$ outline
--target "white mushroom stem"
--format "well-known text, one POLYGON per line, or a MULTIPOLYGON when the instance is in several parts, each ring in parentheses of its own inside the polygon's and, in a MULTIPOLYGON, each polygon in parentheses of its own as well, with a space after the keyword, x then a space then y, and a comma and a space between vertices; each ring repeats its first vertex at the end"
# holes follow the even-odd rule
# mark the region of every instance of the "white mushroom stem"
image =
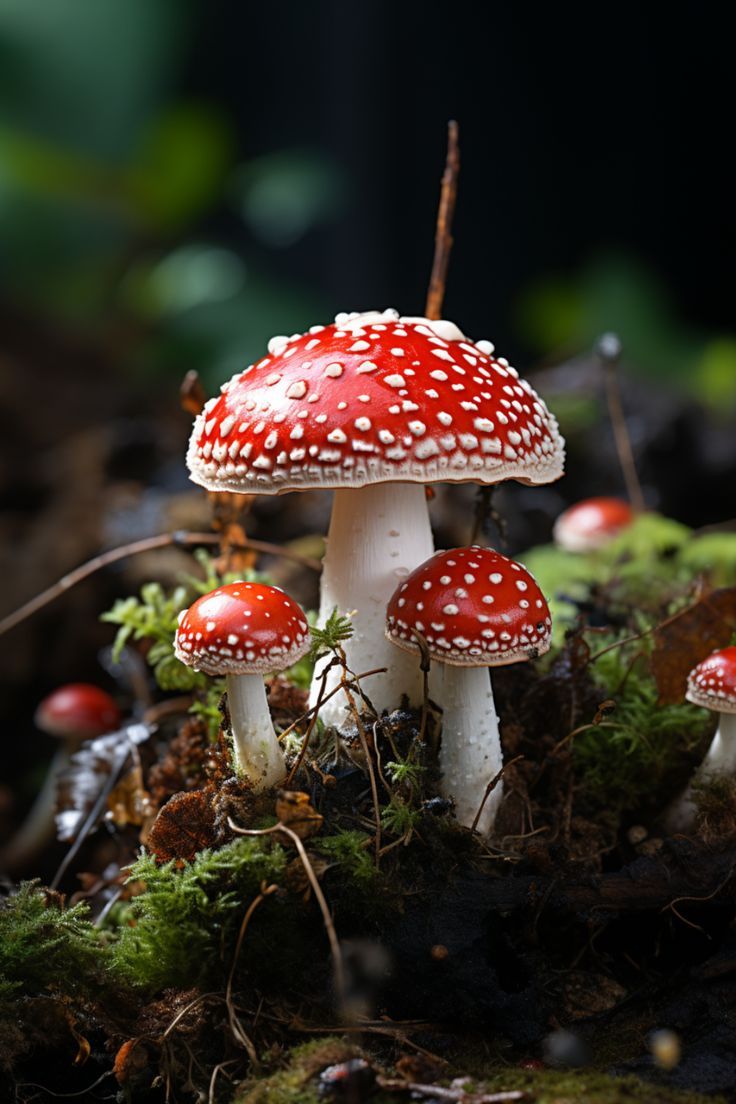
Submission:
POLYGON ((55 818, 58 780, 62 772, 69 767, 71 754, 79 745, 79 741, 69 741, 57 750, 50 764, 43 784, 20 827, 0 853, 0 866, 11 873, 29 867, 55 840, 55 818))
POLYGON ((689 784, 680 796, 670 807, 665 818, 666 829, 671 832, 684 831, 693 825, 697 809, 693 797, 693 788, 717 774, 736 775, 736 713, 720 713, 719 718, 719 726, 708 751, 704 759, 689 784))
MULTIPOLYGON (((439 763, 441 774, 440 789, 443 796, 454 799, 456 819, 466 827, 472 827, 489 783, 501 770, 503 758, 489 668, 433 665, 441 694, 443 708, 441 745, 439 763)), ((502 796, 501 780, 487 798, 476 827, 482 835, 490 834, 502 796)))
POLYGON ((275 785, 283 779, 286 773, 285 759, 271 719, 263 677, 259 674, 231 675, 226 676, 228 705, 234 744, 234 759, 236 774, 246 776, 257 793, 275 785))
MULTIPOLYGON (((386 606, 399 582, 434 553, 424 485, 420 483, 380 483, 357 489, 338 489, 335 493, 322 579, 319 624, 323 626, 335 607, 343 615, 355 610, 353 636, 344 644, 348 667, 357 674, 380 667, 388 668, 386 674, 374 676, 366 681, 365 690, 378 712, 399 707, 404 694, 415 707, 422 702, 422 676, 415 656, 398 650, 385 637, 386 606)), ((340 727, 348 718, 345 694, 337 693, 319 711, 323 723, 340 727)), ((324 661, 315 670, 310 697, 310 706, 317 703, 324 661)), ((334 667, 327 677, 327 693, 339 684, 340 670, 334 667)))

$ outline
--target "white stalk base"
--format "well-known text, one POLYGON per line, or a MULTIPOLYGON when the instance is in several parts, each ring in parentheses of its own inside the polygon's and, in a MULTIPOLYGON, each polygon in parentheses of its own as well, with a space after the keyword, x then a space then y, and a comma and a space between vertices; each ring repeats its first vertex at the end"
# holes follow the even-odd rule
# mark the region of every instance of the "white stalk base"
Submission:
POLYGON ((270 788, 283 780, 286 774, 285 759, 271 719, 263 678, 260 674, 228 675, 226 679, 229 712, 234 742, 234 765, 237 776, 245 775, 251 783, 254 791, 259 792, 270 788))
POLYGON ((679 798, 670 807, 665 817, 665 826, 669 832, 684 831, 691 827, 694 821, 697 809, 692 797, 693 786, 706 780, 713 775, 719 773, 732 775, 736 773, 736 714, 723 713, 719 714, 719 726, 708 751, 703 761, 690 782, 679 798))
MULTIPOLYGON (((502 768, 503 758, 489 668, 433 665, 443 711, 441 747, 439 761, 441 776, 440 788, 443 796, 454 799, 456 819, 466 827, 472 827, 489 783, 502 768)), ((500 780, 487 799, 476 827, 479 834, 488 835, 492 829, 502 796, 502 784, 500 780)))
POLYGON ((43 784, 23 822, 15 834, 0 853, 0 866, 11 873, 26 868, 38 859, 41 855, 55 840, 56 832, 55 816, 56 810, 57 785, 60 774, 69 767, 71 751, 80 745, 75 744, 70 747, 62 746, 56 752, 49 767, 43 784))
MULTIPOLYGON (((412 705, 419 706, 422 701, 422 679, 418 657, 396 647, 385 638, 386 610, 389 599, 402 579, 434 553, 424 485, 407 483, 381 483, 362 488, 336 490, 322 577, 319 624, 323 625, 335 607, 341 615, 356 611, 353 618, 354 634, 345 644, 348 667, 357 674, 379 667, 386 667, 388 672, 365 679, 364 690, 379 713, 397 708, 404 693, 412 705)), ((340 728, 349 719, 345 694, 337 693, 319 711, 324 724, 340 728)), ((316 667, 310 694, 310 706, 316 705, 321 683, 321 672, 327 661, 322 661, 316 667)), ((326 693, 339 685, 339 669, 333 669, 327 677, 326 693)))

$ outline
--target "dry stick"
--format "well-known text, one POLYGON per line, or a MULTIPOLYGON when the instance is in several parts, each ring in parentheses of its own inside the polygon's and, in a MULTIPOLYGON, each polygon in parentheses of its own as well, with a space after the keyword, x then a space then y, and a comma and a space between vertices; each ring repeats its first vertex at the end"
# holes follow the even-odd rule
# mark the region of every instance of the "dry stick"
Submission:
MULTIPOLYGON (((100 570, 130 556, 166 547, 179 547, 186 548, 199 545, 218 545, 220 540, 218 534, 183 531, 177 531, 135 541, 107 551, 91 559, 72 571, 48 588, 0 621, 0 635, 4 634, 72 588, 100 570)), ((242 548, 291 559, 317 572, 321 571, 321 564, 317 560, 267 542, 248 539, 242 548)))
POLYGON ((618 372, 621 355, 621 343, 616 334, 605 334, 598 343, 597 350, 604 372, 608 408, 617 452, 631 505, 635 513, 642 513, 646 507, 641 486, 637 472, 622 402, 618 372))
MULTIPOLYGON (((357 709, 351 692, 348 688, 346 676, 348 672, 344 650, 339 649, 342 671, 340 684, 343 689, 348 702, 349 709, 355 721, 368 772, 374 808, 375 824, 375 855, 376 869, 380 867, 381 844, 381 827, 380 806, 374 769, 369 747, 361 717, 357 709)), ((360 692, 359 682, 358 691, 360 692)))
POLYGON ((240 928, 226 987, 225 998, 230 1026, 233 1035, 244 1047, 247 1051, 254 1069, 258 1070, 260 1066, 256 1049, 254 1044, 243 1028, 235 1012, 232 1001, 232 989, 235 971, 240 954, 244 938, 250 921, 256 910, 264 900, 278 889, 277 885, 273 884, 268 886, 262 885, 260 894, 251 902, 245 914, 240 928))
POLYGON ((437 319, 441 318, 449 260, 453 242, 451 230, 456 202, 460 160, 458 138, 458 123, 451 119, 448 123, 448 143, 446 163, 441 184, 441 191, 436 226, 434 259, 425 307, 425 316, 430 319, 437 319))
MULTIPOLYGON (((279 739, 282 740, 294 730, 297 726, 305 721, 311 715, 316 718, 320 707, 336 694, 343 691, 343 685, 340 683, 331 691, 323 697, 322 702, 318 702, 294 721, 284 730, 279 735, 279 739)), ((360 680, 377 674, 386 672, 387 668, 376 668, 353 676, 346 681, 348 685, 359 687, 360 680)), ((295 768, 292 768, 287 778, 287 782, 291 781, 295 768)), ((303 758, 301 751, 299 759, 303 758)))
POLYGON ((228 825, 235 834, 250 837, 269 835, 282 832, 291 839, 296 849, 321 911, 333 959, 336 991, 340 1008, 344 1009, 346 992, 342 956, 340 946, 328 905, 307 853, 299 836, 281 822, 271 828, 259 830, 241 828, 228 816, 228 825))
POLYGON ((475 831, 487 800, 502 778, 505 771, 512 765, 525 757, 523 755, 519 755, 508 762, 504 764, 498 772, 489 782, 487 786, 482 800, 471 826, 471 831, 475 831))
POLYGON ((428 1097, 435 1101, 452 1102, 459 1104, 504 1104, 508 1102, 523 1101, 529 1099, 528 1094, 523 1090, 513 1090, 490 1093, 469 1092, 462 1088, 455 1089, 436 1085, 432 1085, 380 1077, 376 1080, 379 1087, 389 1092, 409 1092, 416 1097, 428 1097))

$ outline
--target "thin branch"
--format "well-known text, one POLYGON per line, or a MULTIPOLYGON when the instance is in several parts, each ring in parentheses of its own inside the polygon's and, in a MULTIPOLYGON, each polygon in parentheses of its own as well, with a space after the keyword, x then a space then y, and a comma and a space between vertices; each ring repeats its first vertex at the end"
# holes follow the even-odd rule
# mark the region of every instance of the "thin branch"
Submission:
POLYGON ((262 885, 260 894, 251 901, 242 921, 234 953, 226 987, 225 999, 231 1031, 236 1040, 240 1042, 247 1051, 254 1069, 259 1070, 260 1064, 255 1046, 253 1042, 243 1028, 233 1006, 232 997, 232 990, 235 972, 245 935, 252 916, 265 899, 278 889, 277 885, 273 884, 268 886, 262 885))
POLYGON ((517 755, 516 757, 504 764, 498 772, 489 782, 485 790, 483 798, 477 811, 471 826, 471 831, 476 831, 477 826, 488 798, 501 780, 506 770, 512 765, 520 760, 524 759, 524 755, 517 755))
POLYGON ((329 908, 308 855, 299 836, 293 831, 281 822, 268 829, 259 830, 242 828, 228 816, 228 825, 235 834, 252 837, 284 833, 291 839, 296 849, 321 911, 332 955, 336 990, 340 1009, 344 1011, 346 991, 341 949, 329 908))
POLYGON ((618 372, 621 355, 621 343, 616 334, 604 334, 598 342, 597 350, 604 372, 608 408, 617 452, 631 505, 635 513, 640 513, 647 509, 637 471, 622 402, 618 372))
MULTIPOLYGON (((69 573, 0 621, 0 635, 4 634, 89 577, 102 569, 130 556, 166 547, 187 548, 202 545, 219 545, 220 539, 218 534, 181 531, 146 538, 111 549, 91 559, 69 573)), ((306 557, 289 549, 266 542, 248 539, 241 548, 290 559, 317 572, 322 571, 320 562, 310 557, 306 557)))
POLYGON ((442 179, 440 199, 436 226, 434 258, 424 315, 431 320, 441 318, 449 260, 453 242, 451 230, 456 202, 460 161, 458 137, 458 123, 451 119, 448 124, 448 143, 446 164, 442 179))

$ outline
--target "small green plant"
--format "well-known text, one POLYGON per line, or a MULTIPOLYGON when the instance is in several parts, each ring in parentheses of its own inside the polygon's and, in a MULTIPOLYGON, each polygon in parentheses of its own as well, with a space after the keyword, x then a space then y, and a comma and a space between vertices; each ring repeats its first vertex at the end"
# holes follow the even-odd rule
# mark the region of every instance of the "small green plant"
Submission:
POLYGON ((315 661, 330 652, 337 652, 342 646, 353 634, 353 626, 349 616, 339 614, 336 607, 331 613, 323 627, 313 626, 311 631, 312 635, 312 657, 315 661))
POLYGON ((410 835, 421 818, 421 811, 413 807, 406 801, 398 795, 394 795, 386 806, 381 810, 381 824, 383 829, 389 833, 400 837, 410 835))
POLYGON ((408 760, 390 761, 386 763, 386 770, 392 781, 398 785, 402 785, 414 790, 418 790, 421 784, 422 776, 426 768, 420 764, 408 760))
POLYGON ((375 882, 377 872, 369 851, 373 839, 368 834, 355 830, 346 830, 317 840, 315 846, 318 851, 328 857, 332 863, 343 868, 348 875, 357 882, 365 886, 375 882))

